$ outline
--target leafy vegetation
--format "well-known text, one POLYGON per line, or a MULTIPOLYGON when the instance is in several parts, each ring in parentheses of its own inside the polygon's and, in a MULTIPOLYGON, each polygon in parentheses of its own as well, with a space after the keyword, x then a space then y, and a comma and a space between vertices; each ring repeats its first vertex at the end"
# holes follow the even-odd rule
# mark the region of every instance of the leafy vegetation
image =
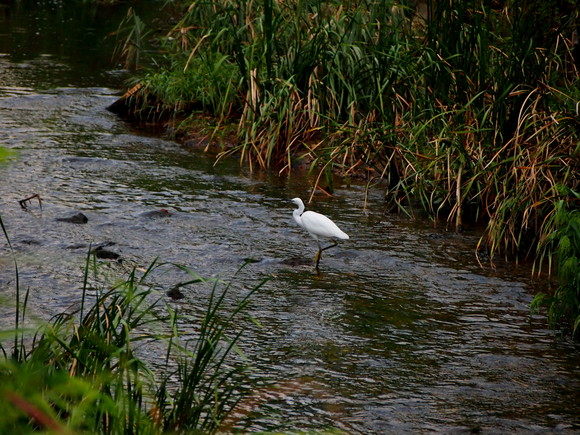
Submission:
POLYGON ((171 120, 186 133, 199 113, 212 113, 218 124, 206 135, 216 138, 232 123, 236 125, 237 146, 223 149, 221 156, 235 154, 251 166, 276 168, 282 173, 291 171, 294 162, 305 158, 318 173, 314 187, 332 191, 332 175, 337 173, 346 178, 363 177, 371 184, 387 185, 386 199, 395 207, 411 214, 417 204, 437 221, 442 219, 459 229, 465 221, 483 222, 487 227, 478 247, 492 258, 499 253, 511 258, 531 255, 540 265, 565 264, 539 261, 541 257, 559 256, 557 240, 567 231, 556 214, 570 215, 579 206, 580 141, 578 1, 555 2, 506 0, 494 2, 456 1, 369 1, 364 2, 195 0, 173 4, 182 7, 181 16, 161 41, 163 53, 154 58, 155 68, 146 68, 134 78, 141 88, 128 99, 134 112, 148 119, 171 120))
MULTIPOLYGON (((147 282, 153 271, 161 267, 176 266, 190 275, 180 286, 207 282, 183 266, 153 263, 140 277, 135 269, 124 279, 107 288, 92 290, 88 282, 97 281, 98 268, 94 256, 88 255, 80 307, 72 312, 61 313, 35 331, 26 326, 27 292, 22 299, 18 281, 18 269, 16 263, 16 310, 14 330, 3 332, 4 359, 0 359, 0 433, 27 433, 38 429, 58 433, 137 433, 141 434, 214 432, 242 396, 247 364, 243 358, 235 358, 233 352, 241 333, 239 318, 258 286, 245 294, 234 307, 228 309, 225 302, 230 285, 215 281, 203 315, 187 317, 163 302, 147 282), (195 326, 196 335, 184 342, 184 322, 195 326), (10 334, 14 339, 9 348, 6 339, 10 334)), ((0 223, 7 239, 6 230, 0 218, 0 223)))
POLYGON ((540 259, 544 261, 546 255, 548 261, 552 263, 552 257, 555 257, 558 274, 559 285, 553 295, 542 293, 537 294, 532 304, 533 310, 544 306, 548 306, 548 319, 553 327, 558 326, 563 320, 570 321, 573 335, 577 333, 580 327, 580 209, 569 210, 561 199, 555 203, 555 207, 548 220, 548 224, 555 229, 540 243, 540 259))

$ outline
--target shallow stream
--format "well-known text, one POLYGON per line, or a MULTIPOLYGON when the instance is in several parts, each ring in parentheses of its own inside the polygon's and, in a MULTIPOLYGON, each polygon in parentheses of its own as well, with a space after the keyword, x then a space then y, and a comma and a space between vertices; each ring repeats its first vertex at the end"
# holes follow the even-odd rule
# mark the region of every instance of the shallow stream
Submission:
MULTIPOLYGON (((44 319, 78 302, 88 245, 104 244, 122 257, 124 263, 110 262, 112 271, 122 273, 128 264, 145 268, 155 259, 187 265, 202 276, 230 279, 244 292, 267 276, 273 277, 253 298, 250 311, 263 326, 248 330, 241 344, 254 367, 259 389, 233 423, 239 430, 319 430, 334 428, 350 433, 504 432, 543 433, 580 431, 580 348, 546 328, 544 316, 530 316, 529 304, 539 284, 530 282, 527 266, 501 265, 495 270, 481 269, 474 256, 477 232, 454 233, 432 228, 432 223, 384 213, 381 190, 371 191, 365 206, 364 186, 339 187, 333 199, 317 195, 311 207, 330 216, 351 237, 323 256, 320 277, 314 273, 312 261, 317 244, 292 221, 290 197, 307 199, 309 182, 301 176, 285 178, 270 174, 250 174, 235 161, 224 161, 215 167, 212 158, 168 140, 138 132, 107 111, 122 84, 123 72, 111 68, 100 44, 106 32, 97 13, 82 13, 83 34, 78 30, 79 16, 70 18, 54 3, 56 12, 15 9, 0 16, 0 146, 17 151, 17 158, 0 166, 0 212, 17 255, 21 288, 30 288, 29 312, 44 319), (89 219, 85 225, 59 221, 80 211, 89 219), (24 211, 17 202, 34 194, 42 196, 42 209, 34 198, 24 211), (248 257, 258 261, 235 273, 248 257)), ((0 294, 7 299, 14 293, 14 271, 6 242, 0 242, 0 294)), ((184 311, 199 309, 203 293, 194 287, 182 289, 185 298, 174 302, 184 311)), ((156 277, 160 289, 169 289, 178 277, 171 273, 156 277)))

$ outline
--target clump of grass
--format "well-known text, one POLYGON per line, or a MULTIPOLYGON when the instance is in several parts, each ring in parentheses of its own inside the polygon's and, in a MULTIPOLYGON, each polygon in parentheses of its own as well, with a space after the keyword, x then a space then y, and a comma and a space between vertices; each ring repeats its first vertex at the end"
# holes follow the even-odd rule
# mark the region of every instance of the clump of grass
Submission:
POLYGON ((81 305, 75 312, 58 314, 50 321, 40 326, 34 335, 23 328, 26 308, 26 297, 22 303, 17 289, 15 330, 4 335, 14 334, 12 349, 4 350, 4 357, 0 362, 0 411, 3 417, 0 422, 0 433, 22 433, 37 429, 62 433, 170 433, 214 432, 242 396, 248 364, 235 346, 243 331, 239 326, 240 318, 252 295, 261 284, 246 293, 233 308, 226 308, 226 297, 232 285, 215 281, 203 316, 184 317, 175 308, 163 303, 158 294, 147 283, 153 271, 161 267, 175 266, 192 275, 179 286, 209 283, 183 266, 154 263, 140 275, 134 269, 128 276, 106 289, 90 291, 88 286, 90 271, 98 271, 95 258, 89 255, 86 267, 81 305), (185 335, 184 321, 196 331, 186 343, 180 338, 185 335), (156 348, 155 353, 147 354, 147 347, 156 348))

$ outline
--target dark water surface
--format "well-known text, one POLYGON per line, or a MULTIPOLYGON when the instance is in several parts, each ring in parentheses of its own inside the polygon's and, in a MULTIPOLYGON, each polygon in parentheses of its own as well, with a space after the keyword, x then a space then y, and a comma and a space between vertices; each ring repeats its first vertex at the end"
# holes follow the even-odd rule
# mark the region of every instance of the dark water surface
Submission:
MULTIPOLYGON (((60 3, 45 3, 33 13, 32 2, 6 7, 0 17, 0 145, 18 152, 16 160, 0 165, 0 213, 16 250, 22 288, 31 288, 29 311, 43 319, 78 302, 88 244, 108 243, 125 261, 108 266, 112 277, 134 266, 145 268, 156 258, 188 265, 202 276, 232 278, 248 256, 259 259, 233 278, 241 294, 265 276, 274 276, 255 296, 250 310, 264 327, 249 330, 241 345, 256 369, 254 377, 260 386, 235 417, 234 427, 248 431, 341 429, 349 433, 507 432, 531 433, 574 432, 580 429, 580 350, 546 328, 543 316, 530 316, 529 305, 535 289, 528 283, 529 269, 512 266, 492 271, 481 270, 473 255, 477 235, 444 233, 425 223, 382 214, 381 191, 371 193, 365 213, 363 187, 340 188, 332 200, 318 196, 313 206, 333 218, 352 239, 327 252, 321 263, 322 276, 316 277, 311 264, 289 265, 288 260, 314 257, 315 243, 292 222, 290 198, 307 196, 308 185, 300 176, 289 179, 267 174, 249 174, 232 160, 214 167, 212 159, 163 139, 137 133, 104 109, 113 102, 123 74, 108 64, 110 46, 102 38, 118 25, 102 11, 80 8, 69 18, 60 3), (84 226, 56 220, 81 211, 90 219, 84 226), (42 210, 33 200, 27 212, 17 202, 33 194, 43 197, 42 210), (166 208, 172 215, 157 217, 149 213, 166 208)), ((7 299, 14 294, 14 271, 5 241, 0 244, 0 294, 7 299)), ((203 306, 204 289, 193 286, 183 290, 185 298, 176 303, 184 313, 203 306)), ((160 290, 169 288, 179 277, 172 273, 155 277, 160 290)), ((107 10, 106 14, 122 16, 124 11, 107 10)))

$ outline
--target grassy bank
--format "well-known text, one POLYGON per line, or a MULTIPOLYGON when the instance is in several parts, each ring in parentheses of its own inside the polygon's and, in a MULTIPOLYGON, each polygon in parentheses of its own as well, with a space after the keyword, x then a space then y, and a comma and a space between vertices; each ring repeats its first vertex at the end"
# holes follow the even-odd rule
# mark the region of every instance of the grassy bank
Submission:
MULTIPOLYGON (((161 268, 177 267, 189 276, 179 287, 208 284, 206 280, 180 265, 154 263, 145 271, 134 270, 113 284, 94 287, 94 283, 103 282, 94 255, 88 255, 80 299, 76 309, 58 314, 48 322, 34 322, 27 317, 27 303, 31 295, 19 288, 18 269, 15 261, 16 304, 13 330, 2 332, 0 363, 0 433, 7 433, 109 433, 140 434, 182 433, 215 433, 248 388, 246 376, 248 367, 236 346, 244 325, 248 325, 242 314, 251 296, 261 284, 246 292, 235 307, 225 303, 230 285, 215 281, 204 310, 198 316, 181 314, 148 283, 153 272, 161 268)), ((0 218, 0 224, 9 243, 5 228, 0 218)))
MULTIPOLYGON (((394 2, 374 1, 358 2, 213 0, 173 3, 180 13, 175 25, 156 42, 162 47, 151 60, 156 67, 139 70, 134 79, 142 88, 128 99, 134 117, 172 122, 183 133, 199 128, 199 119, 211 116, 211 122, 205 124, 205 135, 216 140, 233 132, 236 146, 223 149, 221 156, 234 154, 250 165, 290 172, 296 160, 307 159, 316 175, 316 187, 332 190, 332 173, 387 183, 386 199, 395 208, 406 210, 417 203, 434 219, 459 229, 465 221, 483 222, 487 227, 479 246, 493 258, 498 254, 511 258, 534 257, 539 272, 556 269, 563 294, 538 296, 536 307, 546 303, 553 323, 567 319, 578 326, 580 309, 578 228, 574 223, 580 203, 580 99, 578 27, 578 1, 557 2, 508 0, 495 2, 456 1, 394 2)), ((134 60, 145 40, 143 24, 130 15, 121 50, 134 60)))

